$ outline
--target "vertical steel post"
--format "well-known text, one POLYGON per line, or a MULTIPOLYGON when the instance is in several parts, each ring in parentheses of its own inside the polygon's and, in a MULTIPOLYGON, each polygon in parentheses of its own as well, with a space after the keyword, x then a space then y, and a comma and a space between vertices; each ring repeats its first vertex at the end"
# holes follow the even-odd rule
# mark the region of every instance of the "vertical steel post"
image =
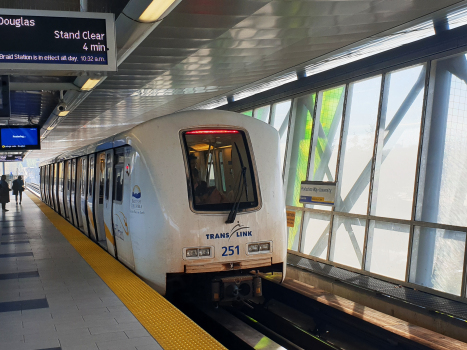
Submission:
MULTIPOLYGON (((417 209, 421 171, 421 165, 422 163, 425 138, 425 129, 428 112, 427 112, 429 101, 431 99, 430 110, 433 103, 433 96, 430 97, 430 83, 434 85, 435 83, 432 74, 432 61, 428 61, 425 68, 426 72, 425 79, 425 85, 423 105, 421 122, 420 126, 419 147, 417 158, 416 177, 415 175, 413 198, 411 221, 416 220, 417 209)), ((411 260, 412 257, 413 241, 415 226, 410 224, 406 268, 405 282, 408 282, 410 278, 411 260)), ((429 113, 429 117, 431 118, 431 113, 429 113)))
MULTIPOLYGON (((420 220, 426 222, 436 222, 438 217, 442 174, 443 165, 449 102, 452 76, 447 69, 448 62, 439 61, 436 68, 434 92, 435 102, 432 107, 432 117, 429 124, 431 124, 428 139, 424 186, 418 190, 423 192, 423 196, 420 220)), ((436 229, 431 229, 425 228, 421 230, 418 244, 417 263, 414 267, 416 272, 416 276, 413 282, 428 287, 432 287, 431 277, 433 270, 436 240, 436 229)))
POLYGON ((80 12, 87 12, 88 10, 88 1, 86 0, 80 0, 80 12))

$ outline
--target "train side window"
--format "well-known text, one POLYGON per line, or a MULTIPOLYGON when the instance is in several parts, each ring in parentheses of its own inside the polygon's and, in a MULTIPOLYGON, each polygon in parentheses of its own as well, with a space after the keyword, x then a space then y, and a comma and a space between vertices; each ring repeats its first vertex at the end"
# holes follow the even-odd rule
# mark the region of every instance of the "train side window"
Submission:
POLYGON ((122 167, 116 167, 115 169, 115 173, 114 194, 114 201, 119 202, 123 201, 123 194, 124 168, 122 167))
POLYGON ((89 181, 88 192, 88 196, 92 198, 93 192, 94 171, 94 157, 90 157, 89 162, 89 181))
POLYGON ((109 152, 106 156, 106 163, 105 174, 106 178, 105 185, 105 200, 107 200, 109 199, 110 189, 110 175, 111 159, 111 155, 109 152))
POLYGON ((125 155, 124 157, 125 148, 119 148, 115 150, 114 167, 114 173, 113 196, 114 202, 122 202, 123 198, 123 189, 124 175, 124 171, 125 155))
POLYGON ((71 161, 68 162, 67 177, 67 190, 70 191, 71 181, 71 161))
POLYGON ((87 165, 86 163, 86 159, 82 158, 84 159, 81 159, 81 169, 82 173, 81 178, 81 195, 84 197, 86 194, 86 170, 87 165))
POLYGON ((100 180, 99 185, 99 204, 103 204, 104 196, 104 192, 105 172, 105 161, 104 156, 102 153, 99 157, 100 180))
POLYGON ((74 194, 75 192, 75 188, 76 166, 76 162, 74 159, 72 162, 71 183, 71 193, 74 194))
POLYGON ((63 184, 64 176, 63 171, 64 173, 64 167, 63 163, 60 163, 59 170, 59 189, 62 193, 64 191, 63 184))

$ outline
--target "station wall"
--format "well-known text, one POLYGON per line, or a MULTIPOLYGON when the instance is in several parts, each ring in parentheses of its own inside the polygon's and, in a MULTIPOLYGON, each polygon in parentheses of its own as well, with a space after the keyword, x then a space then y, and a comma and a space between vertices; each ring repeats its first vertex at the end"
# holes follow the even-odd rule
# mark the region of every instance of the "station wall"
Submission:
POLYGON ((288 209, 296 212, 295 225, 289 229, 288 250, 324 262, 464 301, 466 294, 467 171, 467 65, 466 54, 462 53, 368 76, 361 80, 347 80, 336 86, 319 89, 268 105, 262 105, 242 113, 271 124, 279 131, 283 160, 283 175, 288 209), (299 204, 300 183, 305 180, 337 182, 337 194, 335 207, 299 204))

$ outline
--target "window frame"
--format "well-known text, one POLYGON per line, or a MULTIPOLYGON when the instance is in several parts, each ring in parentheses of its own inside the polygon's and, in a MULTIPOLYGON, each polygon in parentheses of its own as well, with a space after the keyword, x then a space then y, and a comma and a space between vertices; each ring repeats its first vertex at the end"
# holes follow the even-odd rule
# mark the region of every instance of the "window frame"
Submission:
MULTIPOLYGON (((260 185, 256 167, 256 162, 253 147, 248 133, 245 128, 239 127, 226 126, 224 127, 209 127, 209 129, 235 130, 239 131, 242 136, 245 146, 247 146, 248 160, 249 164, 253 171, 252 181, 252 185, 256 187, 256 198, 257 202, 256 206, 248 208, 239 208, 238 213, 245 213, 259 211, 262 207, 262 202, 261 187, 260 185)), ((197 127, 189 128, 180 130, 179 135, 184 164, 187 184, 187 190, 189 206, 191 211, 197 214, 222 215, 229 213, 232 209, 220 210, 200 210, 194 207, 194 195, 193 191, 191 171, 188 158, 188 147, 185 140, 185 133, 194 130, 199 130, 204 127, 197 127)))
POLYGON ((125 173, 124 168, 125 170, 125 147, 114 149, 114 155, 113 153, 114 158, 112 179, 113 183, 112 190, 112 202, 116 204, 123 204, 125 182, 124 177, 125 173), (122 180, 121 199, 117 199, 117 171, 122 171, 122 180), (118 162, 119 157, 123 157, 123 162, 118 162))

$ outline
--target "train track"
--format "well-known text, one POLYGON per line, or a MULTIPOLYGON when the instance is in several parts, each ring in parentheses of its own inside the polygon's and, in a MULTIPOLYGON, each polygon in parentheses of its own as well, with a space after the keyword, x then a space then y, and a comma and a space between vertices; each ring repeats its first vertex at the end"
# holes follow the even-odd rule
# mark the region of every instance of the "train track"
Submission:
POLYGON ((413 350, 430 349, 418 343, 406 339, 333 308, 318 302, 278 284, 267 280, 263 280, 263 287, 264 303, 256 303, 250 300, 228 307, 221 306, 217 307, 211 304, 204 303, 174 303, 185 313, 226 347, 230 349, 263 349, 267 350, 286 349, 325 350, 323 349, 368 350, 392 350, 396 349, 413 350))

